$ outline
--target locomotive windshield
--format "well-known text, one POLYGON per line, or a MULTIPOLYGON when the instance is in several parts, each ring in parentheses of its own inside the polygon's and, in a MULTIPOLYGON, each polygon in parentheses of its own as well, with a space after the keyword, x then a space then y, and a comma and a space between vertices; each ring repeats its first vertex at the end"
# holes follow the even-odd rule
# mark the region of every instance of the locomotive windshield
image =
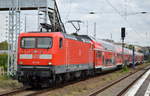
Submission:
POLYGON ((24 37, 23 39, 22 37, 21 44, 21 48, 44 48, 45 49, 53 47, 52 46, 52 38, 48 37, 24 37))

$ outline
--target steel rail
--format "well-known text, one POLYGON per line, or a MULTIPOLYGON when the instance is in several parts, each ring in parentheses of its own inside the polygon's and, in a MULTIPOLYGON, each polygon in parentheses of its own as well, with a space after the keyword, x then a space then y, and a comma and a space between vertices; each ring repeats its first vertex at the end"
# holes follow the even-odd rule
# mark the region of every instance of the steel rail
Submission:
POLYGON ((144 68, 139 70, 138 70, 128 75, 121 78, 120 79, 113 82, 101 88, 101 89, 89 94, 88 96, 95 96, 101 93, 112 86, 118 83, 131 76, 138 72, 143 71, 141 70, 145 70, 141 75, 136 78, 138 79, 136 79, 125 88, 116 96, 122 96, 131 86, 145 74, 149 69, 150 68, 144 68))
POLYGON ((26 88, 21 88, 23 89, 18 89, 10 91, 0 93, 0 96, 10 96, 14 94, 15 94, 26 91, 26 88))

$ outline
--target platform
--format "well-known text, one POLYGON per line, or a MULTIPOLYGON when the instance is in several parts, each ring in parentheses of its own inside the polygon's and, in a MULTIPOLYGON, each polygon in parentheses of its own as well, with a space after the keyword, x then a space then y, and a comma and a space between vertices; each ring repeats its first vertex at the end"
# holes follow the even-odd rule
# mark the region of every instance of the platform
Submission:
POLYGON ((136 83, 132 86, 124 96, 150 96, 150 68, 136 83))

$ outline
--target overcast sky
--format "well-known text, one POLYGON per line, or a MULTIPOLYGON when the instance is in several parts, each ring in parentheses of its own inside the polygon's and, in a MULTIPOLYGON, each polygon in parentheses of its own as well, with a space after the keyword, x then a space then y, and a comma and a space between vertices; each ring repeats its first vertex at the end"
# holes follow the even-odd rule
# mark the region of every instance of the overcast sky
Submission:
MULTIPOLYGON (((141 14, 139 13, 144 11, 149 12, 150 12, 150 0, 57 0, 58 5, 62 19, 66 27, 67 32, 70 33, 76 32, 75 31, 71 25, 66 22, 69 20, 80 20, 84 22, 82 23, 81 24, 81 29, 79 33, 80 34, 87 34, 87 30, 88 30, 88 34, 90 35, 94 35, 94 24, 96 21, 97 27, 97 36, 95 37, 102 39, 111 39, 111 33, 112 35, 112 39, 116 41, 117 42, 121 42, 120 33, 120 28, 122 27, 126 27, 127 29, 127 35, 125 41, 125 42, 144 46, 150 46, 150 17, 150 13, 146 14, 141 14), (89 14, 89 12, 95 12, 95 14, 89 14), (88 25, 88 29, 87 29, 87 25, 88 25), (140 14, 136 14, 136 13, 138 13, 140 14), (126 16, 124 15, 127 14, 126 16)), ((6 21, 7 20, 3 19, 7 17, 5 15, 4 17, 0 19, 4 26, 0 26, 0 41, 3 41, 5 36, 4 35, 6 21)), ((28 26, 33 25, 31 21, 32 20, 27 20, 28 26)))
MULTIPOLYGON (((122 41, 121 40, 120 35, 120 28, 125 26, 127 29, 127 33, 126 42, 128 43, 132 43, 141 45, 145 46, 149 45, 150 46, 150 21, 149 16, 150 18, 150 14, 140 14, 140 12, 150 12, 150 1, 148 0, 85 0, 58 0, 59 7, 63 21, 65 21, 73 19, 81 20, 85 23, 81 24, 81 31, 78 33, 85 34, 87 33, 86 28, 87 22, 88 20, 89 28, 89 34, 92 35, 93 35, 94 27, 93 23, 96 22, 97 24, 97 38, 104 39, 110 39, 112 33, 112 39, 118 42, 122 41), (91 15, 88 13, 92 11, 93 12, 95 12, 95 14, 91 15)), ((70 27, 69 27, 66 29, 70 31, 68 32, 72 32, 72 28, 70 27)), ((69 26, 69 24, 64 24, 67 26, 69 26)))

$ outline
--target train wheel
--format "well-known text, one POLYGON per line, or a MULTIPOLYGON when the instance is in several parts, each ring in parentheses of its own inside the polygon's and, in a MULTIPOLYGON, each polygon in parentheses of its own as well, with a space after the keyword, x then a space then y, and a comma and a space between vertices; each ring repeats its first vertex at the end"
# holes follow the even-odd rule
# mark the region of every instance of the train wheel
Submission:
POLYGON ((42 88, 42 85, 37 83, 33 83, 32 85, 31 83, 32 88, 38 89, 42 88))
POLYGON ((61 75, 57 75, 56 78, 56 85, 57 85, 61 84, 63 80, 61 75))
POLYGON ((87 77, 87 71, 82 71, 81 75, 81 79, 86 79, 87 77))

